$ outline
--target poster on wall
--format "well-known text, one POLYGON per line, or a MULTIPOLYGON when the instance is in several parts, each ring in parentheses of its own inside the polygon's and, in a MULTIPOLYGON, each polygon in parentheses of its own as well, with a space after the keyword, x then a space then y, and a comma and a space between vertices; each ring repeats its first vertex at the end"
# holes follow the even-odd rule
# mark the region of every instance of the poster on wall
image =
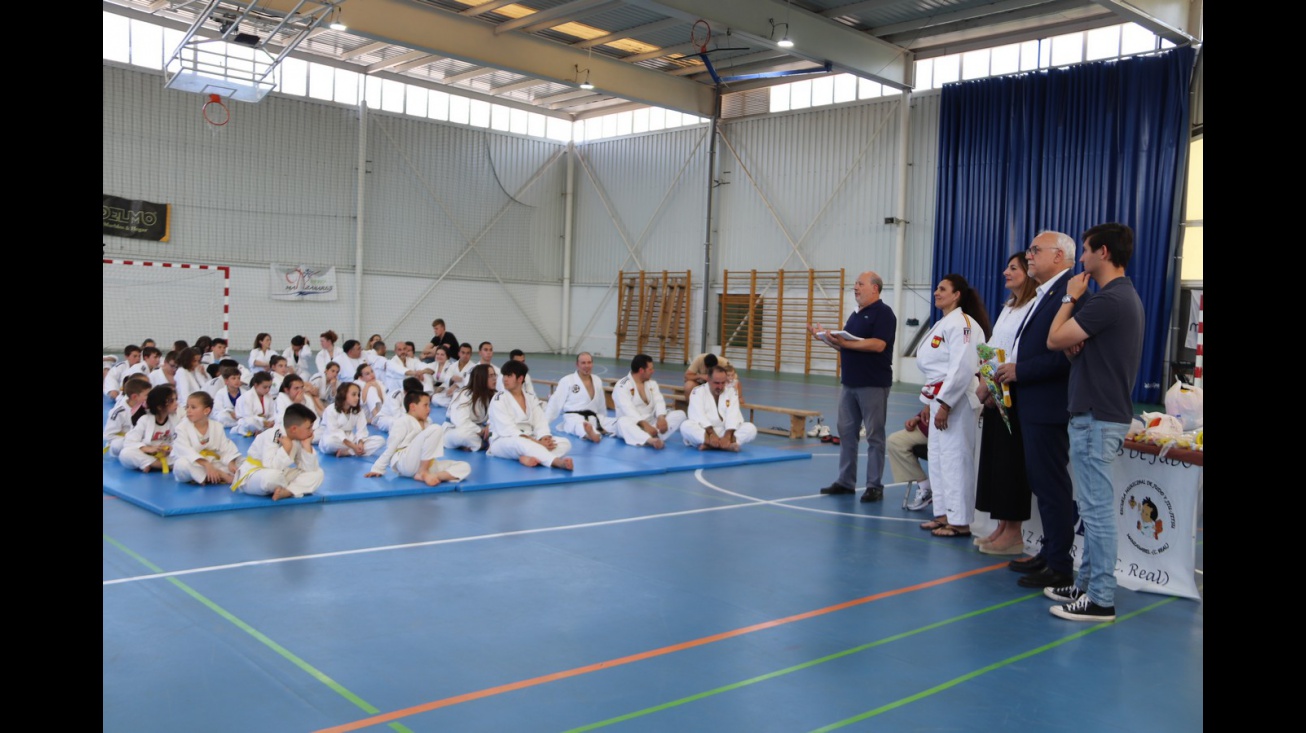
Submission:
POLYGON ((337 300, 337 279, 335 267, 319 268, 306 265, 282 265, 273 263, 271 267, 270 286, 270 298, 274 300, 298 300, 331 301, 337 300))
POLYGON ((170 238, 170 221, 171 205, 128 199, 103 193, 103 234, 129 238, 168 242, 170 238))

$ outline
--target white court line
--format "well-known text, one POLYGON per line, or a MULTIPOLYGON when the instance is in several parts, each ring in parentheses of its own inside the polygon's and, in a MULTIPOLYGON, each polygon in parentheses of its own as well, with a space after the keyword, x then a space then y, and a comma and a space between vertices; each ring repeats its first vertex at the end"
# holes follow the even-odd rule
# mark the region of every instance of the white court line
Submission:
MULTIPOLYGON (((820 494, 802 496, 776 500, 764 500, 734 492, 715 485, 703 478, 703 469, 697 469, 694 474, 696 479, 702 484, 712 489, 728 495, 755 503, 766 504, 803 511, 866 519, 876 519, 888 521, 907 522, 915 523, 919 520, 913 518, 901 518, 819 509, 789 505, 786 502, 816 498, 820 498, 820 494)), ((903 484, 889 484, 884 487, 897 486, 903 484)))
MULTIPOLYGON (((715 490, 743 499, 749 503, 680 511, 609 520, 504 532, 410 543, 259 560, 150 574, 102 581, 103 586, 242 568, 381 552, 536 534, 614 525, 649 520, 691 515, 768 504, 786 506, 782 502, 819 498, 819 494, 802 496, 779 500, 764 500, 746 496, 712 485, 702 478, 702 468, 694 473, 699 482, 715 490)), ((891 521, 916 521, 911 519, 901 519, 796 507, 789 508, 845 516, 885 519, 891 521)))
POLYGON ((151 574, 103 581, 104 586, 147 580, 211 572, 223 570, 300 561, 433 546, 559 531, 596 527, 733 509, 765 503, 759 499, 747 504, 721 506, 593 522, 496 533, 481 535, 357 549, 243 562, 151 574))

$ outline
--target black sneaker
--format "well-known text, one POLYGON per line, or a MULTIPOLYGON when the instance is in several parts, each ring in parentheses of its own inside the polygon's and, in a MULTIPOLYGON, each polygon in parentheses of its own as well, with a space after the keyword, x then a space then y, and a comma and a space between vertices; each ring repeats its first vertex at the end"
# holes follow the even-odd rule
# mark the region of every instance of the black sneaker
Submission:
POLYGON ((865 503, 881 501, 883 497, 883 488, 878 488, 868 487, 861 496, 860 501, 865 503))
POLYGON ((1063 603, 1071 603, 1079 599, 1085 593, 1073 585, 1057 587, 1047 587, 1043 589, 1044 595, 1049 599, 1063 603))
POLYGON ((1050 607, 1050 612, 1054 615, 1064 619, 1075 621, 1100 622, 1114 621, 1116 617, 1114 606, 1108 607, 1102 607, 1091 601, 1087 595, 1081 595, 1077 600, 1068 604, 1050 607))
POLYGON ((832 495, 855 494, 855 489, 848 487, 841 486, 836 484, 820 489, 820 494, 832 495))

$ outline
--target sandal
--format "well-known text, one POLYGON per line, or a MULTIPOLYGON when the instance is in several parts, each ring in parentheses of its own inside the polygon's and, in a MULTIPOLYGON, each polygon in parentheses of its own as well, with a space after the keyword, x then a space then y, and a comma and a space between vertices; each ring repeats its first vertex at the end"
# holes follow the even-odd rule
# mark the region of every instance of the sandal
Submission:
POLYGON ((960 527, 948 524, 944 525, 934 530, 931 535, 938 537, 957 538, 972 537, 969 527, 960 527))
POLYGON ((942 520, 933 519, 920 524, 918 528, 928 531, 934 531, 948 526, 946 518, 942 520))

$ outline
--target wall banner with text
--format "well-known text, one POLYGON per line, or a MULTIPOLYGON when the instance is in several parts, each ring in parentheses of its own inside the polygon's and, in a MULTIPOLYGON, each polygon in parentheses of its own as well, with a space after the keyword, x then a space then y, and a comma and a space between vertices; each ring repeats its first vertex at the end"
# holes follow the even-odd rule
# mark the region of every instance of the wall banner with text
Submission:
POLYGON ((171 205, 134 200, 103 194, 103 234, 131 238, 167 242, 170 238, 170 221, 171 205))
POLYGON ((275 300, 301 300, 332 301, 337 300, 337 279, 335 267, 322 268, 305 265, 281 265, 273 263, 271 267, 269 296, 275 300))

